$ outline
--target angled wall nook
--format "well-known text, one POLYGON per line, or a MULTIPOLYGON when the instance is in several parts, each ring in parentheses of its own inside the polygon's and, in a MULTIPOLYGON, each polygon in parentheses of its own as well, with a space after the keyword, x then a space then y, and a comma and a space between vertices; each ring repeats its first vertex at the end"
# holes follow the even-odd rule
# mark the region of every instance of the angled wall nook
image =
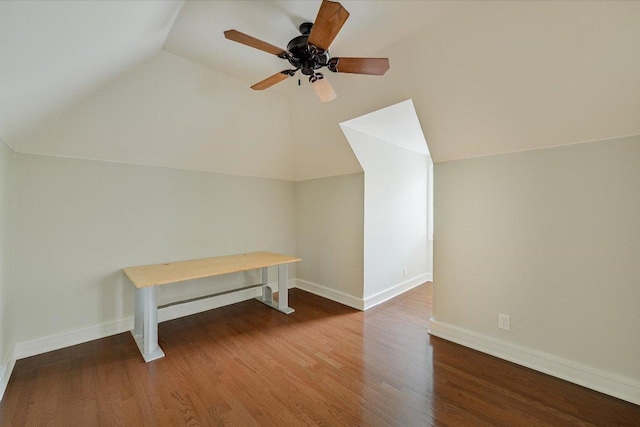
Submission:
POLYGON ((432 242, 428 237, 428 171, 431 160, 426 142, 412 101, 408 100, 345 122, 340 125, 364 171, 364 254, 363 299, 365 309, 376 305, 426 281, 432 280, 432 242))

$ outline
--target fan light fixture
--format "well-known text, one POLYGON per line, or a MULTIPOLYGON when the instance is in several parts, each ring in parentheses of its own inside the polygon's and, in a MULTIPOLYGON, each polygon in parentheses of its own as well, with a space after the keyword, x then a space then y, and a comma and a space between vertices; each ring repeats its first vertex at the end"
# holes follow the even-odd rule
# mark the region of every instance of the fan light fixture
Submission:
POLYGON ((330 57, 328 49, 349 16, 349 12, 338 2, 323 0, 317 15, 315 23, 305 22, 299 28, 301 35, 290 40, 285 50, 253 37, 235 30, 228 30, 224 32, 225 38, 264 51, 286 60, 295 68, 279 72, 250 87, 255 90, 261 90, 266 89, 294 75, 299 71, 308 77, 321 102, 328 102, 338 97, 322 73, 315 71, 326 66, 331 72, 376 75, 383 75, 389 68, 389 58, 330 57))
POLYGON ((312 86, 321 102, 329 102, 336 98, 337 95, 330 84, 324 77, 321 73, 317 73, 309 79, 312 84, 312 86))

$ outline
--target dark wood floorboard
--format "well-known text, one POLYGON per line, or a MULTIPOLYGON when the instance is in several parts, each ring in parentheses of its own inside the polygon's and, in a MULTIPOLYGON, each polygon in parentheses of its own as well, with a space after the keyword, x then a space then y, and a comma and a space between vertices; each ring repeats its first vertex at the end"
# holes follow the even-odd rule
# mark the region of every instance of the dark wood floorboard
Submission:
POLYGON ((159 337, 167 357, 145 365, 130 334, 122 334, 18 361, 0 407, 0 426, 259 426, 640 426, 640 407, 427 335, 432 301, 432 284, 426 284, 364 313, 299 290, 290 291, 290 303, 297 311, 288 317, 253 300, 160 324, 159 337))

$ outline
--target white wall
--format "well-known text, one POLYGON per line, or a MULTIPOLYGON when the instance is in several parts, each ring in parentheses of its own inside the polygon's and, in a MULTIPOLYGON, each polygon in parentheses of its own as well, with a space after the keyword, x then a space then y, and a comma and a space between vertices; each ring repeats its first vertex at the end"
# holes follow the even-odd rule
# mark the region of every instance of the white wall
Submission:
POLYGON ((640 403, 640 309, 640 136, 600 142, 435 164, 435 271, 433 332, 494 353, 611 394, 640 403), (511 315, 511 331, 497 329, 498 312, 511 315))
POLYGON ((3 393, 5 380, 9 380, 4 375, 10 356, 10 351, 13 344, 12 324, 13 306, 10 302, 11 292, 10 292, 13 282, 12 272, 13 252, 13 229, 14 221, 12 215, 13 211, 15 159, 15 154, 0 138, 0 399, 3 393))
POLYGON ((431 278, 432 268, 431 242, 427 238, 427 198, 429 157, 387 142, 364 133, 343 126, 343 130, 364 170, 364 290, 363 294, 365 301, 387 293, 396 287, 400 287, 410 282, 417 285, 431 278), (403 274, 406 266, 407 274, 403 274))
POLYGON ((296 226, 296 239, 297 255, 302 258, 296 270, 299 287, 352 306, 362 309, 363 285, 363 249, 364 178, 362 173, 295 182, 296 226))
MULTIPOLYGON (((17 284, 12 301, 13 307, 21 307, 13 314, 16 341, 20 342, 120 320, 132 315, 133 287, 120 271, 123 267, 263 250, 295 255, 294 182, 287 181, 52 157, 17 154, 16 197, 17 230, 15 278, 17 284)), ((255 282, 256 277, 243 273, 160 290, 160 304, 168 302, 178 295, 182 298, 211 293, 209 283, 229 284, 255 282)))

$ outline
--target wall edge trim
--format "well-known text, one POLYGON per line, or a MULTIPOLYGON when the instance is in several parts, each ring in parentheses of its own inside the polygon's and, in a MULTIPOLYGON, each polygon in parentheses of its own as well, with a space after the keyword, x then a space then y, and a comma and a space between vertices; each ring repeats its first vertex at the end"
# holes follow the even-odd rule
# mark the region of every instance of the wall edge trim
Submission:
POLYGON ((364 303, 363 299, 345 293, 316 283, 300 279, 295 279, 296 285, 295 287, 302 290, 339 303, 362 311, 364 310, 364 303))
POLYGON ((364 298, 364 311, 389 300, 397 296, 426 282, 433 282, 433 273, 424 273, 419 275, 398 284, 388 289, 368 297, 364 298))
MULTIPOLYGON (((15 343, 10 350, 6 361, 0 362, 0 401, 4 394, 17 360, 84 343, 114 335, 131 331, 133 327, 133 317, 129 316, 120 319, 56 334, 15 343)), ((158 321, 163 322, 195 314, 228 305, 250 300, 261 295, 261 288, 254 288, 183 304, 167 307, 158 311, 158 321)), ((362 310, 363 304, 361 299, 310 282, 288 278, 287 283, 288 288, 298 288, 318 295, 357 309, 362 310)), ((277 282, 270 282, 269 286, 277 293, 277 282)))
MULTIPOLYGON (((56 334, 24 341, 14 344, 13 351, 13 359, 18 360, 44 353, 130 331, 133 327, 133 316, 120 319, 56 334)), ((158 311, 158 321, 162 322, 190 315, 255 298, 261 293, 260 288, 254 288, 183 304, 165 308, 158 311)), ((293 280, 289 280, 290 285, 293 280)))
POLYGON ((547 353, 510 343, 480 334, 476 332, 436 320, 431 318, 429 334, 473 349, 499 358, 570 382, 638 405, 640 405, 640 382, 622 376, 614 373, 601 370, 547 353))
POLYGON ((9 349, 7 360, 1 362, 0 367, 0 402, 3 397, 7 387, 16 362, 14 347, 15 346, 11 346, 10 351, 9 349))

